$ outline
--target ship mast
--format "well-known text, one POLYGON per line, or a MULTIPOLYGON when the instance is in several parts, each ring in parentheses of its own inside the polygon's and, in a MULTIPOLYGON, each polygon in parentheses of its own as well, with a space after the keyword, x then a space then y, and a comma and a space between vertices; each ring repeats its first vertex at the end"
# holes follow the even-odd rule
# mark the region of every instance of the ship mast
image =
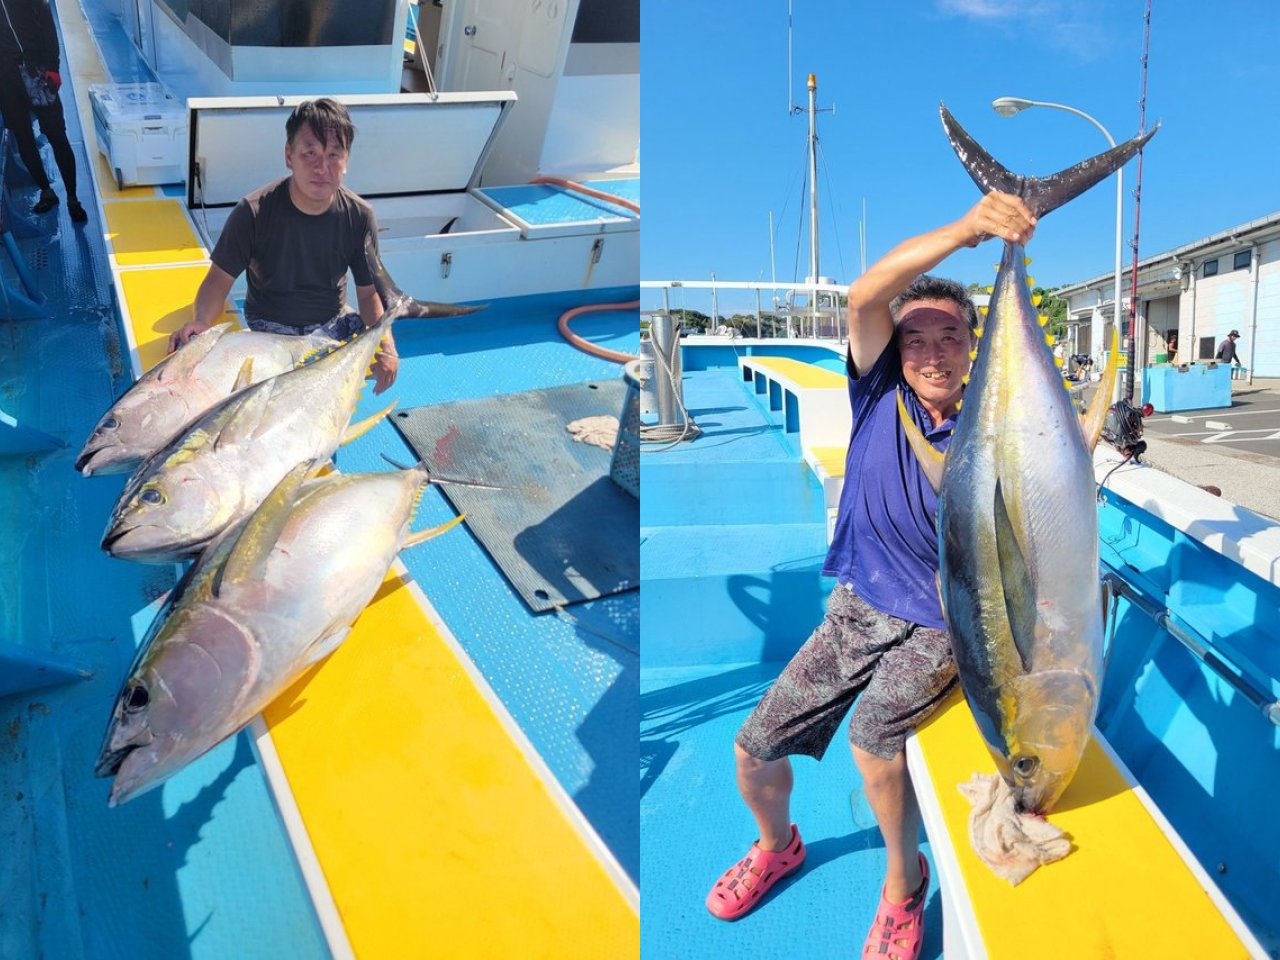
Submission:
POLYGON ((819 226, 817 158, 816 95, 817 83, 815 74, 809 73, 808 78, 808 116, 809 128, 808 139, 810 222, 810 282, 816 285, 819 281, 819 226))

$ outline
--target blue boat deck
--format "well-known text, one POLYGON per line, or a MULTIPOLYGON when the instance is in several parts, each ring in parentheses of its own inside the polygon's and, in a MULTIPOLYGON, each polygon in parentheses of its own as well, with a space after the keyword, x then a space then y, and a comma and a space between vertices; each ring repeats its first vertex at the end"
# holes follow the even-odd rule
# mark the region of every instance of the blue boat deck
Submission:
MULTIPOLYGON (((843 736, 837 736, 821 763, 796 757, 792 814, 810 851, 804 870, 780 884, 760 908, 733 924, 714 919, 704 908, 705 895, 720 874, 744 854, 757 829, 736 788, 732 742, 735 731, 818 620, 830 582, 819 575, 826 548, 820 487, 787 436, 781 414, 741 379, 731 352, 720 346, 712 359, 689 358, 697 348, 685 348, 684 401, 704 433, 670 451, 644 454, 642 505, 641 874, 645 896, 642 948, 645 955, 700 958, 738 953, 787 938, 787 953, 805 959, 855 955, 871 920, 885 866, 882 843, 843 736)), ((1280 848, 1268 811, 1275 792, 1280 735, 1255 708, 1135 606, 1118 601, 1112 658, 1097 725, 1259 941, 1273 953, 1279 943, 1276 911, 1262 902, 1277 881, 1272 853, 1280 848)), ((1120 472, 1100 511, 1104 558, 1154 602, 1167 606, 1225 656, 1267 681, 1273 697, 1280 696, 1275 650, 1277 579, 1245 571, 1207 545, 1133 505, 1120 472)), ((939 957, 943 948, 941 895, 936 882, 926 906, 924 957, 939 957)), ((1248 520, 1209 521, 1214 534, 1250 536, 1248 520)), ((932 847, 922 835, 922 848, 932 861, 932 847)), ((1153 482, 1140 475, 1135 490, 1153 482)))

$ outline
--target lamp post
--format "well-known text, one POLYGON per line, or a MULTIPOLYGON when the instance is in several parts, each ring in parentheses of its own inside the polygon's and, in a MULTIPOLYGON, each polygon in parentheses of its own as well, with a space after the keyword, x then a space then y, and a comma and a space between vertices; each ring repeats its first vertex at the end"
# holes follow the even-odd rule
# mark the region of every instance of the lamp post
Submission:
MULTIPOLYGON (((1036 101, 1013 97, 1001 97, 992 102, 993 109, 1002 116, 1010 117, 1029 107, 1044 107, 1062 110, 1076 115, 1088 121, 1101 132, 1113 149, 1116 145, 1116 141, 1105 127, 1091 115, 1073 107, 1056 103, 1036 101)), ((1121 318, 1123 185, 1122 169, 1117 169, 1114 286, 1114 316, 1118 331, 1123 331, 1123 322, 1121 318)), ((1132 366, 1133 350, 1127 352, 1131 362, 1126 369, 1122 396, 1132 396, 1131 384, 1134 373, 1132 366)), ((1136 330, 1129 330, 1129 337, 1136 338, 1136 330)))

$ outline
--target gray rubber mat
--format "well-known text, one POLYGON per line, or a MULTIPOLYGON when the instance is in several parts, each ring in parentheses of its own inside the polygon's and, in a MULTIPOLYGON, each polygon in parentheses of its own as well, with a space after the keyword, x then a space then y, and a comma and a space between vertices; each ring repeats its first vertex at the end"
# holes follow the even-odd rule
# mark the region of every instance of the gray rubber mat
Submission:
POLYGON ((431 472, 442 476, 478 480, 502 489, 491 490, 452 485, 440 487, 458 510, 467 515, 467 524, 530 607, 538 612, 638 587, 639 573, 638 500, 620 489, 609 477, 611 451, 572 439, 565 426, 574 421, 591 416, 620 416, 626 390, 621 378, 427 406, 396 412, 391 420, 431 472))

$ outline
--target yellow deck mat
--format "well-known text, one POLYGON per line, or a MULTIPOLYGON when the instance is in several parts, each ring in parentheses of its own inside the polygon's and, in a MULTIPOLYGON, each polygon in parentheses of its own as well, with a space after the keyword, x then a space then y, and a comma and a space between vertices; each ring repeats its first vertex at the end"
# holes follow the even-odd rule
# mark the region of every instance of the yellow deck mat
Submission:
MULTIPOLYGON (((140 364, 139 374, 158 363, 167 353, 168 335, 191 320, 195 294, 207 271, 206 265, 122 271, 119 276, 127 319, 130 325, 140 364)), ((221 320, 239 322, 237 313, 228 306, 221 320)))
POLYGON ((820 447, 814 447, 809 451, 828 477, 843 477, 845 472, 847 457, 847 446, 824 446, 820 447))
POLYGON ((958 691, 916 734, 929 770, 989 958, 999 960, 1037 956, 1072 957, 1246 957, 1248 952, 1199 882, 1101 747, 1091 740, 1075 778, 1048 819, 1069 834, 1076 848, 1066 859, 1041 868, 1016 888, 999 878, 977 858, 967 836, 969 804, 956 787, 974 774, 996 772, 967 704, 958 691))
POLYGON ((364 960, 439 956, 470 957, 625 958, 639 956, 639 918, 591 852, 414 597, 393 572, 337 653, 279 698, 264 715, 356 956, 364 960))
POLYGON ((103 203, 106 226, 106 238, 117 264, 123 267, 144 265, 151 266, 205 260, 206 252, 195 235, 180 203, 173 199, 159 199, 103 203))
POLYGON ((748 366, 757 369, 772 371, 789 380, 797 387, 808 388, 847 388, 847 378, 833 371, 811 364, 789 358, 756 356, 748 359, 748 366))

